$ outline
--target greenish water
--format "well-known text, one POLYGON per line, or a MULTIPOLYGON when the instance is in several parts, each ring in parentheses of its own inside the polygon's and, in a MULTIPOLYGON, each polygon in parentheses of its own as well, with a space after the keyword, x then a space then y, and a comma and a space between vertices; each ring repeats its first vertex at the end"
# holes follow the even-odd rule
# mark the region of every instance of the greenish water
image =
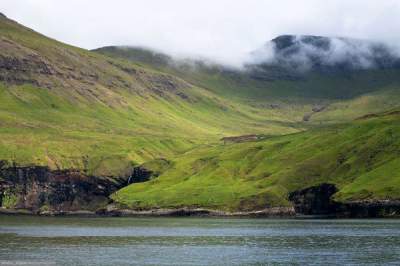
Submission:
POLYGON ((142 265, 309 265, 400 265, 400 220, 307 220, 241 219, 185 218, 88 218, 56 217, 0 216, 0 265, 142 265))

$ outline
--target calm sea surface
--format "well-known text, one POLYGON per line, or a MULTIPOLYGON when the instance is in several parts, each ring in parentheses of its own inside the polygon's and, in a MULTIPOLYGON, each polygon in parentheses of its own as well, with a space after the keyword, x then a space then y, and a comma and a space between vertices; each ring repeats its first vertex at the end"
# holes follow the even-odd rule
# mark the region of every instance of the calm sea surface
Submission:
POLYGON ((56 217, 0 216, 0 265, 289 265, 400 265, 400 220, 294 220, 187 218, 88 218, 56 217))

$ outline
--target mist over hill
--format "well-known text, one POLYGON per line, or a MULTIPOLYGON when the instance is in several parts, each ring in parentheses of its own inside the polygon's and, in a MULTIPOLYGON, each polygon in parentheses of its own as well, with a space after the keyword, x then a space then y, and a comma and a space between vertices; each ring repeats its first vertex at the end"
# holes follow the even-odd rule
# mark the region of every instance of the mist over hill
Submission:
POLYGON ((276 67, 285 68, 289 71, 303 72, 314 71, 328 72, 331 71, 349 71, 371 69, 379 69, 400 68, 400 57, 398 52, 394 47, 382 42, 339 37, 330 37, 307 35, 281 35, 269 41, 263 46, 247 54, 240 66, 236 65, 222 64, 210 58, 192 57, 191 56, 181 57, 167 54, 150 48, 130 46, 115 46, 96 49, 93 51, 109 49, 123 54, 128 58, 140 62, 157 65, 168 65, 171 67, 214 67, 234 70, 239 71, 241 70, 246 71, 254 69, 258 67, 276 67))
POLYGON ((395 49, 383 43, 357 39, 305 35, 300 36, 290 35, 281 35, 267 42, 260 48, 248 54, 246 59, 241 66, 220 64, 212 59, 191 57, 182 58, 141 47, 121 46, 105 47, 93 50, 100 53, 121 58, 176 75, 215 92, 233 95, 237 94, 255 99, 254 95, 258 95, 257 99, 262 99, 270 102, 278 96, 287 98, 300 97, 325 99, 330 98, 348 98, 368 92, 393 84, 393 78, 388 78, 400 69, 400 59, 395 49), (222 88, 230 87, 229 93, 222 88), (291 81, 292 85, 283 84, 291 81))
POLYGON ((317 70, 318 71, 326 71, 330 69, 345 70, 376 69, 400 67, 400 59, 397 52, 386 44, 372 41, 337 37, 327 37, 306 35, 302 36, 290 35, 283 35, 275 38, 269 42, 263 47, 251 53, 247 65, 278 65, 289 69, 301 71, 317 70))

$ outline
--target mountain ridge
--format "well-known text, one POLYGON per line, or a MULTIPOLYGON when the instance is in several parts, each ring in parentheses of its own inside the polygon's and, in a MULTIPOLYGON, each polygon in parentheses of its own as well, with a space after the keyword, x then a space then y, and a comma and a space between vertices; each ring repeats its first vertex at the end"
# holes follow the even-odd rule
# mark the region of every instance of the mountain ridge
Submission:
MULTIPOLYGON (((337 62, 321 62, 323 59, 318 59, 318 64, 324 63, 333 66, 337 64, 348 69, 356 70, 360 68, 385 68, 400 67, 400 56, 391 48, 386 44, 382 42, 352 38, 344 37, 333 37, 313 35, 303 35, 286 34, 275 37, 269 41, 263 46, 250 52, 249 55, 254 55, 245 59, 242 67, 256 64, 280 64, 285 63, 290 65, 294 59, 293 56, 298 54, 303 48, 304 45, 317 50, 301 56, 312 57, 331 56, 332 53, 342 52, 340 59, 336 59, 337 62), (257 51, 262 51, 265 47, 270 48, 272 53, 269 58, 260 59, 251 57, 260 57, 257 51), (368 65, 363 66, 361 61, 365 59, 373 61, 368 65), (345 60, 351 60, 356 61, 351 64, 345 60), (359 58, 361 56, 370 58, 359 58), (320 54, 323 52, 328 54, 320 54)), ((115 54, 116 49, 137 52, 135 58, 135 54, 129 54, 125 53, 125 57, 138 62, 149 63, 154 59, 154 63, 163 65, 172 64, 193 65, 205 63, 213 67, 232 69, 238 68, 216 62, 211 59, 201 59, 188 56, 182 57, 178 57, 159 50, 142 46, 111 46, 96 48, 91 51, 101 52, 111 48, 115 54)), ((311 58, 301 58, 305 60, 311 60, 311 58)))

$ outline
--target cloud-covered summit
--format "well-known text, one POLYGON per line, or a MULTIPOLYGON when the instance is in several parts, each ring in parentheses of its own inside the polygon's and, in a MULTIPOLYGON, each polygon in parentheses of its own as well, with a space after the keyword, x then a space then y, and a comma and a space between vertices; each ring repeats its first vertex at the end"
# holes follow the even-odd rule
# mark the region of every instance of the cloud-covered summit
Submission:
POLYGON ((346 70, 352 70, 374 68, 383 68, 400 67, 400 63, 398 55, 394 49, 383 43, 357 39, 337 37, 329 37, 306 35, 282 35, 273 39, 262 47, 251 53, 246 61, 246 65, 276 65, 283 67, 304 71, 311 70, 327 70, 332 68, 346 70))
POLYGON ((108 53, 139 62, 157 67, 169 67, 190 70, 195 70, 197 68, 206 69, 210 69, 214 68, 226 71, 243 71, 255 73, 267 73, 269 77, 277 74, 281 77, 283 72, 291 76, 311 71, 328 72, 349 71, 371 69, 377 69, 400 68, 400 58, 395 49, 384 43, 351 38, 337 37, 330 37, 307 35, 282 35, 272 39, 259 48, 251 52, 247 53, 244 57, 243 63, 239 65, 220 62, 207 57, 189 56, 177 56, 172 54, 168 54, 152 48, 129 46, 109 46, 94 50, 102 52, 108 53))

